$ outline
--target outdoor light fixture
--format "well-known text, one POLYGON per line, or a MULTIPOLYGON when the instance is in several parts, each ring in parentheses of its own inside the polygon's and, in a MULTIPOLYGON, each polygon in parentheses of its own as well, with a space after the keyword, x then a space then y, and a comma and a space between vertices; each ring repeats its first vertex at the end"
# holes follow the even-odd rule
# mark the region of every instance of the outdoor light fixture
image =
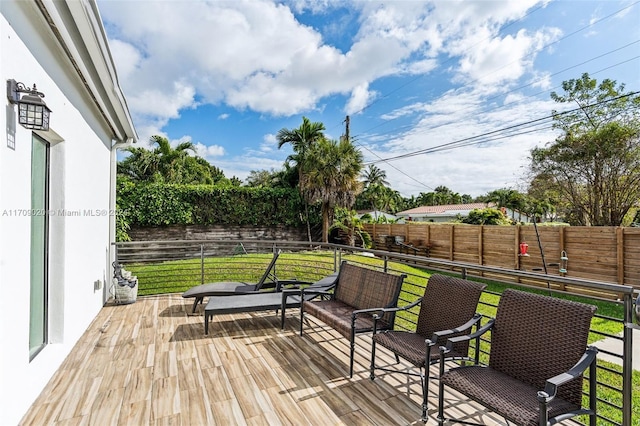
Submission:
POLYGON ((567 272, 568 258, 566 251, 563 250, 561 253, 561 256, 560 261, 561 259, 560 265, 559 272, 563 274, 566 274, 567 272))
POLYGON ((7 81, 7 97, 10 103, 18 105, 18 120, 21 125, 27 129, 49 131, 49 119, 51 110, 46 105, 42 98, 46 95, 38 91, 35 84, 30 88, 21 83, 11 79, 7 81), (26 94, 21 96, 21 92, 26 94))

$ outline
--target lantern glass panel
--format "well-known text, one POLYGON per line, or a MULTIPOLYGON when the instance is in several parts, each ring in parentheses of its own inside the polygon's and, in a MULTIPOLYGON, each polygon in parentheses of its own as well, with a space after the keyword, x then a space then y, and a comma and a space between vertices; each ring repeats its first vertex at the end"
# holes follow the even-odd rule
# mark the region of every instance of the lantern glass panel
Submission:
POLYGON ((43 130, 45 131, 49 129, 49 110, 45 105, 20 102, 19 105, 19 123, 27 129, 39 130, 43 130))

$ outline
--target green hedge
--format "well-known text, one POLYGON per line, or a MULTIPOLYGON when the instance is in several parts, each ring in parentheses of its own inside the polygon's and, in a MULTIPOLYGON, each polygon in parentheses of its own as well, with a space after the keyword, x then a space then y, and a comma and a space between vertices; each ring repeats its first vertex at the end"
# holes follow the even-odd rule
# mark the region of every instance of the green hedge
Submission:
MULTIPOLYGON (((304 225, 304 204, 297 190, 291 189, 244 187, 220 187, 212 185, 179 185, 159 183, 136 183, 120 178, 117 185, 117 204, 119 217, 117 221, 119 240, 126 240, 126 232, 130 226, 157 226, 178 224, 253 225, 269 226, 274 225, 281 225, 297 227, 304 225)), ((318 221, 315 213, 311 223, 318 221)))

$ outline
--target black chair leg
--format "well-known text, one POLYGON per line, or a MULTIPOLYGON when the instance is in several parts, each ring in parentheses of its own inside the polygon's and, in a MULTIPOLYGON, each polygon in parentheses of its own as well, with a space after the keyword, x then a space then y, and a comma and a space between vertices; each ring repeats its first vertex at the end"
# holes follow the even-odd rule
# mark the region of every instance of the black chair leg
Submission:
POLYGON ((589 416, 589 426, 596 426, 597 418, 596 413, 597 397, 596 393, 597 387, 597 372, 596 361, 595 358, 589 367, 589 405, 591 412, 589 416))
MULTIPOLYGON (((300 311, 300 336, 304 335, 303 334, 303 327, 304 309, 304 302, 301 300, 300 311)), ((301 299, 302 299, 303 295, 302 294, 301 299)))
POLYGON ((349 378, 352 378, 353 374, 354 357, 355 349, 355 334, 353 328, 351 333, 350 352, 350 361, 349 378))
POLYGON ((443 410, 444 412, 444 384, 442 378, 444 371, 444 356, 441 351, 439 374, 439 378, 440 376, 439 384, 438 407, 438 412, 437 417, 438 425, 442 426, 445 420, 443 410))
POLYGON ((427 412, 428 408, 427 404, 428 390, 428 382, 429 378, 428 373, 428 363, 427 366, 424 370, 421 367, 420 372, 423 396, 422 409, 422 415, 421 417, 422 421, 426 423, 428 419, 427 416, 427 412))
POLYGON ((375 373, 374 375, 375 365, 375 359, 376 345, 375 340, 372 340, 371 360, 370 369, 370 379, 373 380, 375 379, 375 373))

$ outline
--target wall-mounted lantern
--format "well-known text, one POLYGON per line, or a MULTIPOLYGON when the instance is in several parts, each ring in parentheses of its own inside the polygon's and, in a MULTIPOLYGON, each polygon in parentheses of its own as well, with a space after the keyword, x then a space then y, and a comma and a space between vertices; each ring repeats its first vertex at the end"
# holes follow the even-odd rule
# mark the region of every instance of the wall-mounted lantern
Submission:
POLYGON ((49 120, 51 111, 46 105, 42 98, 46 95, 38 91, 35 84, 30 88, 21 83, 11 79, 7 81, 7 97, 10 103, 18 105, 18 120, 21 125, 28 129, 45 131, 49 130, 49 120), (21 92, 26 94, 21 96, 21 92))

